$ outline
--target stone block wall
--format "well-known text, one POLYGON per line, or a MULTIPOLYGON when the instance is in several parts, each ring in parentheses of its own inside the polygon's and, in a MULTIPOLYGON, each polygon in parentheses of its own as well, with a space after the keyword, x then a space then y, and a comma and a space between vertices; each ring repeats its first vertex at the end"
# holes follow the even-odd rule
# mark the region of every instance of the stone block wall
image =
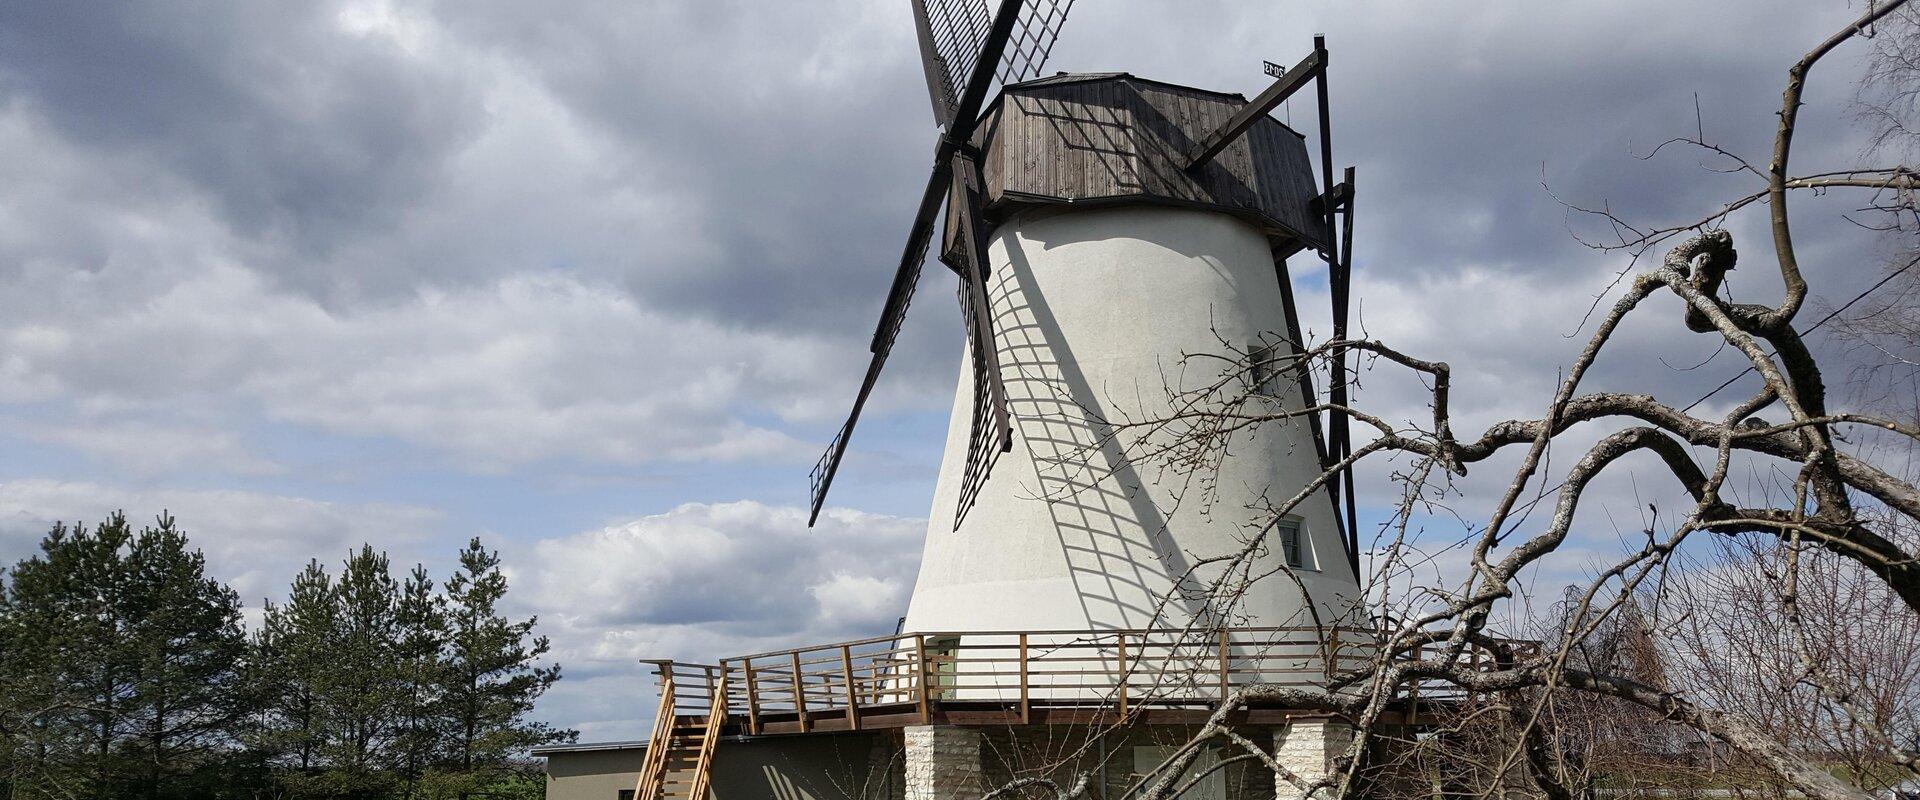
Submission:
POLYGON ((913 726, 904 729, 904 800, 977 800, 985 794, 982 765, 982 736, 974 729, 951 726, 913 726))

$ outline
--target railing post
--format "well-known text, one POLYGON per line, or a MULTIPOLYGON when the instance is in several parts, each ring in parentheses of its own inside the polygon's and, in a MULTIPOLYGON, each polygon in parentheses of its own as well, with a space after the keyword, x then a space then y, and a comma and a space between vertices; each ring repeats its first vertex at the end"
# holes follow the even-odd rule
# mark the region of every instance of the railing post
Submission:
MULTIPOLYGON (((1418 720, 1417 714, 1420 682, 1417 677, 1410 685, 1408 703, 1408 725, 1418 725, 1418 720)), ((1424 643, 1416 644, 1413 656, 1414 661, 1421 660, 1425 647, 1424 643)))
MULTIPOLYGON (((1470 645, 1471 649, 1471 664, 1472 670, 1477 676, 1481 669, 1481 657, 1482 653, 1481 648, 1475 645, 1470 645)), ((1470 701, 1477 699, 1479 693, 1469 692, 1468 696, 1470 701)))
POLYGON ((860 730, 860 721, 858 715, 859 703, 854 678, 849 644, 840 646, 842 672, 845 683, 845 693, 847 704, 846 716, 851 730, 860 730))
POLYGON ((1020 720, 1023 725, 1030 723, 1030 706, 1028 648, 1028 633, 1019 633, 1018 642, 1018 656, 1019 664, 1020 720))
POLYGON ((931 711, 929 699, 929 668, 925 645, 925 638, 924 634, 915 633, 915 642, 918 702, 922 725, 931 724, 931 711))
POLYGON ((799 651, 791 651, 791 667, 793 674, 793 691, 798 723, 800 732, 807 732, 809 723, 806 707, 805 689, 799 651))
POLYGON ((751 734, 761 734, 756 683, 757 679, 751 659, 746 659, 743 664, 744 678, 747 701, 748 715, 748 729, 751 734))
POLYGON ((1127 713, 1127 684, 1128 680, 1127 669, 1126 637, 1124 633, 1117 633, 1116 637, 1117 645, 1117 689, 1118 713, 1124 718, 1127 713))
POLYGON ((1223 628, 1219 634, 1218 655, 1219 689, 1220 701, 1224 703, 1228 699, 1230 692, 1230 681, 1229 668, 1230 662, 1229 631, 1223 628))

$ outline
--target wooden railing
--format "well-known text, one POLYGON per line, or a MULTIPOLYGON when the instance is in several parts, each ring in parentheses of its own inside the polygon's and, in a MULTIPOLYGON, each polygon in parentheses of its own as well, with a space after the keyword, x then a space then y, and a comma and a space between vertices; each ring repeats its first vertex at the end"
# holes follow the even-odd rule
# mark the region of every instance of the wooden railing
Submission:
MULTIPOLYGON (((912 633, 728 658, 715 665, 671 664, 663 676, 670 676, 680 714, 707 713, 707 707, 724 708, 728 718, 744 732, 835 730, 857 730, 869 724, 925 724, 938 708, 990 705, 1009 711, 1011 721, 1030 722, 1034 708, 1098 707, 1122 714, 1148 708, 1210 707, 1248 683, 1267 683, 1303 687, 1324 687, 1332 676, 1366 666, 1375 655, 1379 632, 1355 628, 1270 627, 1199 633, 1180 630, 979 632, 912 633)), ((1457 699, 1460 694, 1437 686, 1411 693, 1430 700, 1457 699)))
POLYGON ((669 749, 658 744, 669 741, 676 719, 677 687, 672 662, 655 662, 658 666, 660 699, 649 740, 650 746, 646 752, 636 787, 635 795, 638 800, 654 800, 659 796, 661 786, 665 778, 669 749))

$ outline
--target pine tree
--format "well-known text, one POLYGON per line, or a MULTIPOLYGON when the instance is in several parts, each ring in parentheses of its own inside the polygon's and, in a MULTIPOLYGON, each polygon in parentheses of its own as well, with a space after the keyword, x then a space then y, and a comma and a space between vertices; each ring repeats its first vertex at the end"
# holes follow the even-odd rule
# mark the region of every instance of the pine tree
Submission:
POLYGON ((232 690, 243 654, 239 602, 231 590, 205 575, 205 564, 168 517, 136 534, 118 513, 92 531, 57 525, 41 544, 41 552, 12 568, 0 616, 1 667, 5 672, 10 789, 14 796, 100 796, 167 797, 199 795, 194 781, 225 761, 228 730, 241 709, 232 690))
POLYGON ((536 663, 550 649, 546 636, 531 637, 536 618, 515 622, 503 617, 498 607, 508 588, 497 553, 486 550, 477 537, 459 555, 459 568, 446 584, 448 642, 446 666, 448 678, 444 708, 449 731, 448 765, 472 778, 506 768, 510 757, 538 744, 572 740, 577 733, 526 719, 537 698, 561 676, 559 666, 536 663))
POLYGON ((72 658, 98 658, 90 621, 97 613, 84 599, 75 569, 77 562, 90 560, 96 550, 84 528, 56 524, 41 543, 41 553, 13 566, 0 611, 0 669, 5 669, 4 692, 0 695, 0 720, 6 724, 9 792, 12 797, 43 797, 64 794, 82 795, 93 789, 95 776, 89 773, 88 721, 83 711, 90 707, 72 658))
POLYGON ((336 667, 329 671, 324 698, 331 736, 329 757, 335 766, 357 779, 372 780, 390 766, 396 710, 401 704, 396 660, 398 625, 398 587, 391 575, 389 558, 366 544, 348 558, 335 589, 339 625, 338 636, 329 653, 336 667))
POLYGON ((126 663, 132 688, 126 713, 130 735, 124 745, 129 759, 143 765, 134 775, 151 798, 200 794, 195 775, 219 761, 232 741, 233 724, 247 711, 237 687, 245 646, 239 598, 228 586, 206 576, 204 555, 189 548, 171 516, 161 516, 158 527, 142 530, 131 542, 119 596, 124 609, 126 663))
POLYGON ((328 672, 336 667, 329 653, 338 634, 339 620, 331 578, 317 560, 311 560, 292 582, 287 602, 283 605, 266 602, 262 624, 253 641, 253 673, 250 682, 263 699, 257 745, 273 759, 304 774, 319 768, 327 736, 322 700, 328 672))
POLYGON ((395 661, 401 701, 397 711, 399 729, 395 736, 396 766, 400 773, 404 796, 411 797, 420 778, 442 748, 445 727, 440 723, 439 712, 447 674, 444 651, 447 645, 445 599, 433 593, 434 584, 423 565, 416 565, 402 585, 396 610, 397 630, 395 661))

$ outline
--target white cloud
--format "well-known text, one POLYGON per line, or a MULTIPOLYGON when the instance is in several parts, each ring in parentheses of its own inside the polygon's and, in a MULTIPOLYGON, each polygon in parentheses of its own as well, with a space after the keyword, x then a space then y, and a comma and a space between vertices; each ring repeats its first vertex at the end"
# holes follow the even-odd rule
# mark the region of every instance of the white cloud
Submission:
MULTIPOLYGON (((94 524, 120 509, 135 515, 167 511, 177 518, 193 544, 207 555, 209 570, 237 590, 249 607, 257 607, 261 598, 281 596, 288 581, 310 557, 332 564, 364 541, 394 551, 423 543, 439 532, 441 514, 432 510, 409 505, 370 503, 338 503, 266 493, 233 490, 133 489, 82 482, 18 480, 0 483, 0 559, 9 564, 30 553, 54 522, 94 524)), ((135 524, 149 521, 135 516, 135 524)))
POLYGON ((918 562, 925 521, 829 509, 813 529, 806 528, 806 509, 746 502, 683 505, 668 512, 601 529, 538 542, 527 555, 511 560, 518 602, 540 615, 542 632, 553 638, 554 655, 568 675, 542 705, 542 714, 564 724, 585 723, 597 737, 641 734, 652 681, 635 660, 660 657, 711 664, 717 658, 888 633, 903 612, 918 562))
POLYGON ((159 475, 183 468, 213 469, 240 475, 267 475, 285 473, 284 466, 254 455, 236 431, 212 427, 181 427, 130 420, 108 421, 86 419, 67 424, 23 426, 23 433, 32 439, 64 445, 97 460, 143 476, 159 475))

